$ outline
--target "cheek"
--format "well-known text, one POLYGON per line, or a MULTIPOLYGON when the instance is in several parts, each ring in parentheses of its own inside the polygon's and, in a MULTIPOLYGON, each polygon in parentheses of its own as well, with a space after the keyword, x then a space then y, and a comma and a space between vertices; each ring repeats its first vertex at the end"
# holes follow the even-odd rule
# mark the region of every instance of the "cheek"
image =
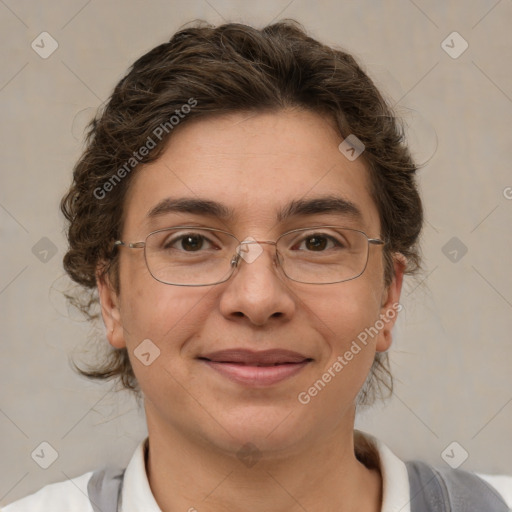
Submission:
POLYGON ((329 300, 321 296, 321 289, 316 296, 308 296, 308 302, 313 313, 311 318, 325 343, 325 350, 324 357, 318 366, 318 378, 334 383, 328 387, 332 390, 324 396, 328 399, 332 392, 333 400, 339 400, 340 394, 347 394, 353 399, 363 383, 374 360, 376 339, 375 332, 371 329, 379 318, 380 310, 380 297, 375 290, 376 284, 369 274, 363 274, 360 278, 336 285, 338 293, 329 294, 329 300))
POLYGON ((155 281, 155 285, 150 285, 142 288, 134 287, 128 293, 122 294, 122 320, 125 331, 127 345, 131 347, 142 339, 149 338, 163 350, 168 346, 170 341, 176 340, 172 345, 179 346, 181 339, 187 335, 188 331, 192 331, 196 322, 190 318, 201 306, 201 301, 187 293, 155 281))
POLYGON ((371 283, 369 279, 363 279, 364 275, 357 279, 331 286, 336 287, 327 295, 320 290, 308 294, 306 306, 310 312, 311 320, 322 335, 332 348, 341 349, 349 342, 354 339, 366 328, 374 324, 379 317, 380 309, 380 294, 375 291, 375 283, 371 283))
POLYGON ((136 378, 144 394, 149 398, 162 393, 166 396, 172 396, 174 400, 179 402, 185 383, 190 382, 191 377, 188 366, 183 364, 184 350, 189 340, 197 336, 205 303, 198 295, 197 290, 193 291, 165 285, 153 280, 155 284, 149 283, 141 287, 134 284, 128 293, 122 294, 122 318, 125 342, 136 378))
POLYGON ((142 340, 149 339, 162 351, 167 350, 178 350, 183 339, 185 339, 197 323, 191 319, 191 315, 197 314, 201 310, 203 294, 207 293, 207 289, 198 293, 197 289, 167 285, 157 281, 150 275, 144 262, 143 255, 139 254, 137 258, 126 259, 122 264, 120 269, 121 285, 120 295, 121 319, 126 343, 131 355, 142 340))
POLYGON ((379 317, 379 302, 376 298, 374 288, 375 284, 365 283, 362 276, 356 280, 339 284, 339 293, 331 294, 329 301, 322 297, 319 291, 309 304, 316 315, 311 315, 311 319, 324 342, 324 357, 317 363, 314 375, 300 391, 297 397, 300 403, 310 407, 311 417, 324 417, 323 427, 328 431, 336 426, 354 406, 357 396, 367 377, 375 357, 375 338, 368 335, 366 330, 371 328, 379 317), (326 410, 330 411, 326 418, 326 410))

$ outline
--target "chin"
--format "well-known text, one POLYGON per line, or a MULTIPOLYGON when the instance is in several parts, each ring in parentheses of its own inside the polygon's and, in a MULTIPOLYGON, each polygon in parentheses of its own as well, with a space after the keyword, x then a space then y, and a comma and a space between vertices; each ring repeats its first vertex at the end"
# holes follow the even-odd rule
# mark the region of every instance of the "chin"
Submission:
POLYGON ((225 427, 223 439, 220 443, 225 450, 237 453, 240 449, 249 445, 262 452, 277 453, 290 450, 307 435, 307 424, 303 421, 297 421, 294 414, 281 407, 275 408, 252 406, 236 412, 232 410, 228 417, 224 416, 219 422, 225 427))

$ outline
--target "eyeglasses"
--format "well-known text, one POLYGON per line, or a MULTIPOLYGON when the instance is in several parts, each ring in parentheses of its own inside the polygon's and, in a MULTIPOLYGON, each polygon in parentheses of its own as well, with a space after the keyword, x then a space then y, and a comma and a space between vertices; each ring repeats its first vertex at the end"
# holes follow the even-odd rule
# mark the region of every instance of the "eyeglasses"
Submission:
POLYGON ((354 229, 335 226, 322 226, 294 229, 283 234, 275 241, 257 241, 250 237, 241 242, 231 233, 213 228, 190 226, 176 226, 151 232, 143 242, 125 242, 118 240, 114 243, 114 247, 121 246, 132 249, 143 248, 147 268, 154 279, 165 284, 180 286, 207 286, 223 283, 231 277, 243 258, 248 263, 255 261, 263 251, 262 244, 269 244, 275 246, 275 259, 286 277, 297 282, 309 284, 332 284, 351 280, 360 276, 366 269, 369 253, 369 245, 384 245, 385 241, 375 238, 369 238, 364 232, 354 229))

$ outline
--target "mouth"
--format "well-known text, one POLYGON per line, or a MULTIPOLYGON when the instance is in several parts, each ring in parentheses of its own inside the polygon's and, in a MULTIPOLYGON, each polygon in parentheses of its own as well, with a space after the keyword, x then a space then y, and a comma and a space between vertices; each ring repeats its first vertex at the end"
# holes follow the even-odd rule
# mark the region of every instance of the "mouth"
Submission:
POLYGON ((211 353, 199 356, 198 360, 202 361, 209 367, 230 380, 246 385, 260 387, 272 385, 284 380, 298 373, 314 359, 296 352, 276 349, 264 351, 251 351, 243 349, 231 349, 211 353))

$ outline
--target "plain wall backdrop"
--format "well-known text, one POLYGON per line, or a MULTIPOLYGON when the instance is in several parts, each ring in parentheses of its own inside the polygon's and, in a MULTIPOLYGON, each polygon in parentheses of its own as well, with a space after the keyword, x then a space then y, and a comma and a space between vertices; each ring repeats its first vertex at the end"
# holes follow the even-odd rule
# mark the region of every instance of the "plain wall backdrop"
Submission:
POLYGON ((144 418, 129 395, 109 393, 110 386, 91 383, 75 374, 67 361, 71 355, 82 361, 92 346, 90 326, 67 305, 60 292, 67 285, 61 263, 66 246, 58 203, 70 183, 72 166, 81 152, 84 126, 136 57, 168 39, 181 25, 198 18, 216 24, 233 20, 261 26, 278 19, 291 18, 303 23, 312 36, 353 53, 408 124, 410 144, 423 167, 418 174, 427 214, 423 238, 424 272, 417 280, 407 279, 401 300, 403 306, 390 355, 396 386, 394 398, 361 414, 355 426, 379 437, 402 459, 419 458, 441 467, 449 460, 465 460, 460 468, 482 472, 512 474, 512 270, 512 174, 510 161, 512 108, 512 2, 508 0, 411 1, 261 0, 257 2, 220 0, 70 1, 0 0, 1 63, 0 72, 1 143, 0 222, 0 349, 0 505, 6 504, 49 483, 73 477, 109 463, 125 465, 145 431, 144 418), (58 457, 47 470, 34 461, 42 442, 50 443, 58 457))

